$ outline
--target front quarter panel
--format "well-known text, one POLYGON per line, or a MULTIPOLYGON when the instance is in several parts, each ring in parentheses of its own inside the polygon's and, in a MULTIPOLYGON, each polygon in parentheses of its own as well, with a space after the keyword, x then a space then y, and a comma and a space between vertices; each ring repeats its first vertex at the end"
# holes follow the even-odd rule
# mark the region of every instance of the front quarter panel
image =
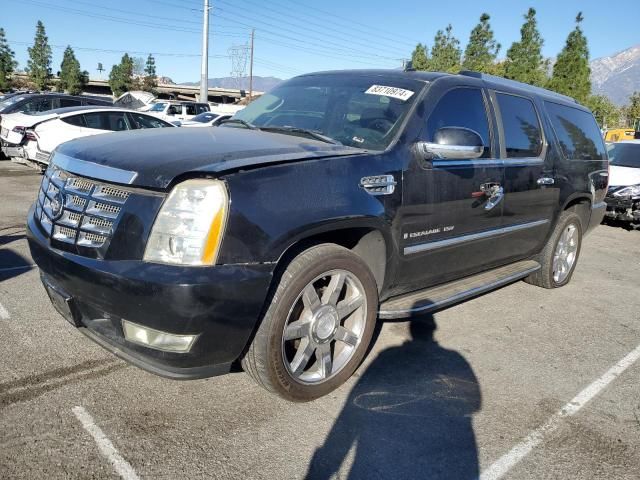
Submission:
POLYGON ((261 263, 276 262, 291 245, 315 235, 346 228, 367 228, 380 230, 385 238, 388 250, 392 242, 391 223, 401 199, 401 171, 393 154, 368 154, 301 161, 240 172, 226 176, 230 197, 230 210, 228 224, 218 263, 261 263), (397 182, 396 190, 390 195, 373 196, 360 187, 360 179, 366 176, 392 174, 397 182))

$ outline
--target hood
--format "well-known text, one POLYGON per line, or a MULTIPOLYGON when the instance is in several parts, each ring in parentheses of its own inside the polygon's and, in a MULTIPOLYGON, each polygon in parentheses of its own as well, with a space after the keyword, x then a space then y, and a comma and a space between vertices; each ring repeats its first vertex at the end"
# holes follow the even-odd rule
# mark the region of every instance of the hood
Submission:
POLYGON ((611 165, 609 175, 609 186, 627 186, 640 184, 640 168, 627 167, 621 166, 611 165))
POLYGON ((288 161, 336 156, 363 154, 365 150, 322 142, 297 136, 231 127, 213 128, 163 128, 111 133, 78 139, 63 144, 56 149, 53 162, 74 173, 113 182, 153 188, 166 188, 176 177, 189 173, 208 173, 217 174, 232 170, 288 161))

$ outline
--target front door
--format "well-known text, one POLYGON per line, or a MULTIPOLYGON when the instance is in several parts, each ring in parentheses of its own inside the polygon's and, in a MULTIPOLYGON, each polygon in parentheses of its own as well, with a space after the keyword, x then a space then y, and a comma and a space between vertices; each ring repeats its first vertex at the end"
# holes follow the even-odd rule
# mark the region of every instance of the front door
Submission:
POLYGON ((437 130, 444 127, 461 127, 473 130, 480 135, 485 146, 483 155, 476 159, 439 160, 425 161, 419 158, 412 159, 405 173, 403 181, 403 203, 400 214, 400 266, 396 280, 396 293, 415 290, 472 274, 500 263, 502 256, 499 231, 502 223, 502 201, 489 202, 490 191, 502 188, 504 169, 492 125, 493 114, 486 94, 481 87, 455 86, 448 82, 439 82, 432 87, 425 101, 425 111, 432 107, 421 135, 421 141, 432 141, 437 130))

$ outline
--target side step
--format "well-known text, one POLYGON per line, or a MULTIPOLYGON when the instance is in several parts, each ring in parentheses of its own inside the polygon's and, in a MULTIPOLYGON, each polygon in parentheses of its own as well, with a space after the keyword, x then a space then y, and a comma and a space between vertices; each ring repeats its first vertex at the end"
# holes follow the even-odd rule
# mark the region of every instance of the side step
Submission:
POLYGON ((521 279, 540 269, 540 264, 533 260, 525 260, 458 280, 426 289, 391 298, 380 305, 379 318, 384 319, 396 319, 407 318, 417 314, 427 313, 481 294, 521 279))

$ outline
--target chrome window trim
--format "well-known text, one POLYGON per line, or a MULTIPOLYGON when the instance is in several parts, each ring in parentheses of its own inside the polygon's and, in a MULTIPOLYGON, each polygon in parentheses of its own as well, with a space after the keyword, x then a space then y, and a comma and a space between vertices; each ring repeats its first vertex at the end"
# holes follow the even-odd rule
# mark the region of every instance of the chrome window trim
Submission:
POLYGON ((523 223, 481 232, 463 235, 456 237, 419 244, 405 247, 403 251, 404 255, 408 255, 421 252, 428 251, 487 238, 517 231, 537 227, 549 223, 548 219, 531 222, 523 223))
POLYGON ((493 166, 505 167, 528 166, 544 165, 544 159, 535 157, 533 158, 522 158, 500 159, 487 159, 465 160, 438 160, 434 159, 432 162, 433 167, 441 167, 464 166, 472 167, 493 166))
POLYGON ((66 171, 77 175, 107 182, 123 184, 132 184, 139 173, 98 164, 78 159, 56 152, 55 151, 50 163, 66 171))

